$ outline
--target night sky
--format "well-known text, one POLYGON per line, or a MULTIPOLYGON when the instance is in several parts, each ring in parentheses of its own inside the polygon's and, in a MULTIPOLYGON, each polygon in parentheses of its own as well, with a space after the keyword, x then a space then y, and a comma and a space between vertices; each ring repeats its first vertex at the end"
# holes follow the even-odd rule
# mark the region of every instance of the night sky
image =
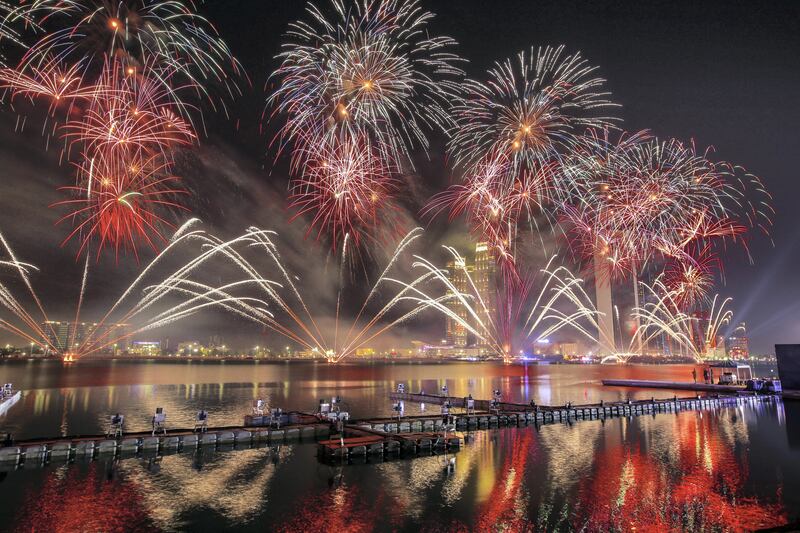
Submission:
MULTIPOLYGON (((774 343, 800 342, 800 213, 798 169, 800 109, 800 2, 785 0, 765 2, 696 2, 674 1, 622 2, 422 0, 423 7, 437 14, 430 30, 456 38, 469 76, 479 78, 492 63, 537 46, 565 44, 568 51, 581 51, 607 81, 627 131, 650 129, 656 136, 694 140, 699 147, 714 146, 717 158, 740 164, 761 178, 773 196, 776 213, 771 239, 754 233, 750 246, 754 265, 738 245, 723 252, 725 285, 718 292, 734 298, 735 321, 746 321, 754 351, 772 352, 774 343)), ((267 76, 274 70, 282 36, 289 22, 303 16, 303 2, 292 0, 208 0, 200 9, 215 25, 251 77, 251 86, 243 85, 244 94, 231 105, 231 121, 208 117, 209 133, 179 171, 193 193, 192 212, 219 231, 233 235, 253 223, 280 229, 287 238, 295 260, 325 254, 301 239, 302 226, 287 227, 285 163, 266 151, 270 133, 259 133, 267 76)), ((58 248, 67 228, 53 226, 59 214, 46 206, 61 198, 54 188, 71 183, 72 174, 67 165, 59 165, 57 147, 46 150, 35 119, 21 132, 13 132, 18 115, 5 104, 0 119, 0 228, 22 257, 42 267, 39 283, 55 313, 66 312, 74 299, 80 268, 75 264, 73 247, 58 248)), ((452 180, 441 150, 441 140, 433 140, 434 149, 422 165, 404 202, 412 214, 427 197, 452 180)), ((103 258, 93 285, 97 301, 119 289, 137 268, 131 259, 103 258)), ((458 231, 437 219, 431 228, 431 240, 448 241, 458 231)))

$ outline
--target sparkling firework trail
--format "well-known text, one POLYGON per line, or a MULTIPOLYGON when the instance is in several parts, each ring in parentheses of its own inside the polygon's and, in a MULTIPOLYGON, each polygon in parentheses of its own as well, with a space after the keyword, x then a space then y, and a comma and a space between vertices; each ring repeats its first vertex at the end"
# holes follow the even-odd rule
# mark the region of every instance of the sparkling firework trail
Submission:
MULTIPOLYGON (((11 314, 12 320, 0 318, 0 328, 40 346, 47 352, 58 355, 69 361, 108 350, 118 343, 126 342, 139 333, 162 327, 210 308, 217 308, 248 317, 250 312, 264 317, 266 303, 246 296, 233 297, 227 291, 236 288, 237 284, 214 286, 204 283, 192 275, 199 274, 210 259, 222 257, 227 259, 234 256, 226 252, 226 246, 231 246, 232 242, 224 243, 217 238, 202 231, 190 229, 197 221, 193 218, 176 232, 166 248, 149 263, 86 337, 78 339, 73 331, 67 346, 59 346, 57 334, 28 276, 36 268, 19 261, 1 233, 0 238, 5 257, 0 262, 0 266, 11 270, 26 286, 28 296, 35 303, 36 312, 28 311, 23 300, 15 297, 10 285, 0 282, 0 306, 11 314), (184 248, 194 249, 197 243, 206 250, 199 255, 192 255, 192 259, 156 283, 145 287, 143 285, 155 267, 176 255, 184 248), (137 291, 143 294, 139 299, 131 298, 137 291)), ((85 269, 76 317, 79 316, 89 269, 85 269)))
POLYGON ((734 313, 727 307, 732 298, 721 299, 718 294, 713 297, 708 317, 708 324, 699 337, 695 333, 696 318, 682 311, 681 293, 668 287, 664 282, 663 277, 658 277, 652 285, 640 282, 651 302, 632 310, 632 315, 640 321, 639 333, 645 345, 659 336, 663 336, 673 342, 682 355, 690 356, 700 363, 708 354, 709 348, 715 346, 720 329, 731 322, 734 313))
POLYGON ((457 288, 446 271, 435 267, 430 261, 418 256, 415 265, 440 284, 446 291, 448 298, 440 300, 428 298, 428 305, 436 309, 484 342, 495 354, 510 362, 518 352, 535 341, 547 338, 564 328, 571 328, 596 343, 598 338, 592 332, 597 329, 597 312, 583 287, 583 281, 573 276, 567 268, 562 266, 554 267, 555 257, 539 272, 539 276, 522 276, 519 280, 509 281, 499 288, 497 309, 485 299, 467 268, 464 260, 454 248, 444 247, 452 254, 454 268, 458 268, 466 281, 466 290, 457 288), (457 311, 466 310, 466 318, 457 311), (562 311, 562 307, 568 307, 569 311, 562 311), (538 293, 533 289, 538 286, 538 293))
POLYGON ((272 232, 252 228, 237 240, 221 245, 222 252, 230 257, 240 268, 246 277, 230 284, 248 288, 249 295, 254 287, 262 290, 261 299, 274 308, 274 313, 245 303, 242 307, 244 316, 300 345, 307 350, 325 357, 330 362, 335 363, 352 354, 360 348, 396 326, 414 317, 433 303, 445 298, 421 298, 418 287, 429 279, 428 274, 408 283, 390 277, 390 272, 404 253, 421 235, 421 229, 414 229, 400 241, 385 269, 374 284, 349 327, 340 323, 339 308, 342 286, 338 292, 332 338, 327 337, 318 324, 319 318, 307 304, 292 275, 283 264, 272 232), (256 267, 236 249, 242 245, 259 250, 265 254, 272 269, 279 273, 279 282, 270 282, 260 275, 256 267), (373 311, 372 305, 378 294, 386 291, 391 295, 386 302, 377 304, 377 311, 373 311))

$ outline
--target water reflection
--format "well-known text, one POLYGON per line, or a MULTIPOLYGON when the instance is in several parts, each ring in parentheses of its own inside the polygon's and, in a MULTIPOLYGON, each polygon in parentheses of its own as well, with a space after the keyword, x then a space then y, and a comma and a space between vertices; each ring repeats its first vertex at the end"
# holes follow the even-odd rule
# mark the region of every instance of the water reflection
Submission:
POLYGON ((765 420, 778 422, 778 405, 766 405, 764 414, 748 407, 577 423, 473 432, 471 442, 457 455, 455 472, 446 468, 449 458, 442 455, 384 462, 372 458, 364 464, 328 465, 317 462, 313 443, 217 453, 212 451, 167 456, 156 462, 148 458, 12 471, 0 486, 1 518, 16 529, 59 531, 272 529, 287 531, 462 530, 511 531, 567 529, 591 531, 749 530, 783 524, 797 515, 797 500, 783 489, 784 479, 800 477, 797 452, 791 452, 771 434, 753 430, 765 420), (752 454, 763 446, 783 448, 772 458, 752 454))
MULTIPOLYGON (((595 421, 471 432, 470 441, 456 456, 455 471, 446 468, 450 457, 435 455, 408 460, 369 458, 360 464, 330 465, 318 462, 314 443, 224 452, 209 450, 150 459, 106 461, 12 471, 0 480, 0 523, 14 530, 49 531, 195 530, 370 531, 527 531, 576 530, 593 531, 752 530, 796 521, 800 512, 800 404, 764 403, 727 408, 595 421)), ((6 418, 32 434, 42 425, 64 433, 85 432, 105 424, 107 411, 148 414, 161 405, 174 425, 190 420, 198 406, 207 407, 219 421, 238 420, 256 393, 288 407, 313 404, 316 398, 340 392, 355 413, 388 411, 387 393, 399 382, 432 391, 446 383, 454 394, 488 397, 494 387, 518 401, 528 398, 555 403, 584 397, 590 401, 629 393, 650 398, 652 391, 605 390, 596 384, 599 369, 501 367, 461 365, 332 368, 313 366, 212 367, 217 373, 185 367, 180 384, 160 382, 145 387, 131 382, 130 371, 144 379, 152 369, 117 365, 112 372, 89 369, 95 382, 51 370, 49 379, 34 378, 45 387, 27 391, 20 410, 6 418)), ((611 371, 647 374, 650 368, 611 371)))

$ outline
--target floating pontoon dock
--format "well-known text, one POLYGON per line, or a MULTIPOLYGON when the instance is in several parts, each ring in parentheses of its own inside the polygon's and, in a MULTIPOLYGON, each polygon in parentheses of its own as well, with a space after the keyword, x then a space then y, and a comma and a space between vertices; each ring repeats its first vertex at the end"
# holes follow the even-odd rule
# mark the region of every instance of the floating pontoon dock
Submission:
POLYGON ((466 412, 466 398, 428 394, 390 393, 391 399, 430 404, 450 403, 449 428, 445 430, 445 417, 439 414, 351 420, 341 426, 342 432, 336 434, 336 424, 306 413, 287 413, 288 424, 279 428, 260 425, 268 418, 248 417, 242 426, 209 427, 205 432, 196 432, 190 429, 174 429, 154 435, 150 431, 127 433, 118 438, 101 435, 83 435, 17 441, 11 446, 0 448, 0 470, 43 465, 49 462, 85 459, 166 455, 205 447, 238 448, 305 440, 317 441, 322 459, 347 458, 377 454, 413 454, 440 449, 458 449, 462 443, 461 436, 451 430, 468 431, 500 427, 600 419, 701 409, 708 409, 774 400, 774 395, 742 393, 734 395, 721 395, 611 402, 595 404, 557 406, 540 406, 483 400, 475 400, 476 412, 466 412))

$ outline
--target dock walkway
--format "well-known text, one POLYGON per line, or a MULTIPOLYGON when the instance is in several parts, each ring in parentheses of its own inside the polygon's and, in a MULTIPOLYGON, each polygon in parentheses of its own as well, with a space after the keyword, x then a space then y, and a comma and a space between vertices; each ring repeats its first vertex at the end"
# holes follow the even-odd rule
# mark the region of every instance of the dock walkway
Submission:
POLYGON ((349 421, 341 427, 342 433, 335 435, 335 425, 307 413, 288 413, 289 424, 278 427, 262 426, 263 420, 248 416, 242 426, 209 427, 205 432, 196 432, 189 428, 172 429, 154 436, 150 431, 126 433, 120 439, 104 435, 84 435, 24 440, 0 449, 0 470, 43 465, 51 461, 92 460, 96 458, 127 458, 142 455, 157 456, 208 447, 250 448, 255 446, 324 438, 319 444, 320 456, 325 459, 384 454, 417 453, 439 449, 459 449, 463 438, 451 430, 468 431, 533 424, 569 423, 580 420, 592 420, 725 407, 774 400, 775 396, 744 393, 659 399, 558 406, 544 406, 499 402, 493 410, 489 400, 475 400, 476 412, 466 412, 464 398, 438 395, 403 393, 390 393, 390 399, 439 405, 449 401, 451 406, 448 421, 449 431, 445 431, 445 417, 437 413, 389 418, 383 417, 349 421))
POLYGON ((680 390, 685 390, 707 392, 738 393, 747 391, 745 386, 711 384, 687 382, 678 382, 643 380, 618 379, 608 379, 602 380, 603 386, 635 387, 638 388, 650 388, 680 390))

